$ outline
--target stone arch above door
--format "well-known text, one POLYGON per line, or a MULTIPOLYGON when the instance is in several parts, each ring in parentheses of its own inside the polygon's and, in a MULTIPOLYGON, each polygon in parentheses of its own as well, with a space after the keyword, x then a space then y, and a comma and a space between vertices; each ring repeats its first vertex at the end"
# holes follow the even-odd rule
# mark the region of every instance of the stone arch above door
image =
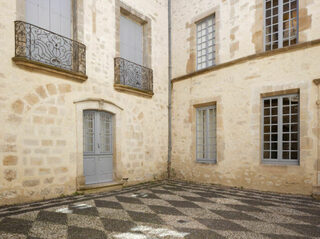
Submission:
POLYGON ((120 141, 122 137, 121 124, 123 120, 123 108, 116 104, 112 102, 105 99, 99 98, 85 98, 87 99, 78 100, 74 102, 76 109, 76 127, 77 149, 76 165, 77 171, 77 188, 79 189, 83 186, 85 186, 85 182, 83 162, 83 112, 86 110, 91 110, 104 111, 110 113, 114 115, 114 121, 113 130, 114 134, 113 141, 114 141, 113 148, 114 155, 113 156, 113 175, 114 181, 118 181, 122 178, 119 174, 118 165, 121 155, 120 141))

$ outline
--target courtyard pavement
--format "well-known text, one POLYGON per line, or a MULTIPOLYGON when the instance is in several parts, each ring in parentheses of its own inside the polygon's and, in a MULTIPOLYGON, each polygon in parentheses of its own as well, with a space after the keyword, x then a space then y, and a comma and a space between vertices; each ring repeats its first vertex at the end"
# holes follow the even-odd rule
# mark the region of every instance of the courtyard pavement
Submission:
POLYGON ((251 238, 255 239, 264 238, 279 239, 320 238, 320 202, 307 197, 266 193, 214 186, 208 186, 172 181, 154 182, 126 188, 122 190, 104 193, 69 197, 22 205, 0 208, 0 238, 27 239, 64 239, 165 239, 169 238, 176 239, 183 238, 190 239, 251 238))

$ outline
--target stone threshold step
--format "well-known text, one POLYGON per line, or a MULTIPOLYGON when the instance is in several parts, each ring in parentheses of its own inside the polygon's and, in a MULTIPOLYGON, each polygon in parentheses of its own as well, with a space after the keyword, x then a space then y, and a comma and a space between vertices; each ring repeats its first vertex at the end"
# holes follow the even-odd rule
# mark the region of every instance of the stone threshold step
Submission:
POLYGON ((106 192, 115 190, 119 190, 123 188, 123 182, 110 182, 108 183, 102 183, 96 184, 84 185, 80 186, 78 191, 76 192, 83 194, 90 194, 95 193, 106 192))

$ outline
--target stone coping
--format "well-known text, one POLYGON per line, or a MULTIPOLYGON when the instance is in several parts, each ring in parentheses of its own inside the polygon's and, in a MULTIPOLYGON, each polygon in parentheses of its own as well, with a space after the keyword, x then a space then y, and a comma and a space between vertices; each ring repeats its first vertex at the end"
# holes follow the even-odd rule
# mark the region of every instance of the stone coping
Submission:
POLYGON ((119 91, 127 92, 142 96, 150 98, 154 95, 154 93, 150 91, 141 90, 136 88, 125 85, 119 84, 114 84, 114 88, 119 91))
POLYGON ((23 57, 13 57, 12 60, 19 66, 27 67, 28 68, 37 70, 44 71, 57 74, 74 80, 81 81, 83 81, 82 82, 87 80, 88 76, 80 73, 76 73, 68 70, 63 69, 58 67, 52 66, 42 63, 35 61, 30 60, 23 57))
POLYGON ((292 52, 297 50, 309 48, 320 45, 320 39, 316 39, 316 40, 305 42, 290 46, 273 50, 259 53, 247 56, 230 61, 217 65, 213 66, 200 70, 187 74, 173 78, 171 82, 173 83, 184 80, 211 72, 221 69, 229 67, 235 65, 245 63, 245 62, 263 58, 272 56, 284 53, 292 52))

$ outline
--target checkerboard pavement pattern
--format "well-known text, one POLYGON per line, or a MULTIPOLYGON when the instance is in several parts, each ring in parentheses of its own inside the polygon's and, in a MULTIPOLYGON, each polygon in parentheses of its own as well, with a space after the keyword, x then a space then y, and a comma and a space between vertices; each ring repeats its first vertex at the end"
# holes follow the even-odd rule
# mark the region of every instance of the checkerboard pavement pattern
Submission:
POLYGON ((274 239, 283 238, 287 239, 320 238, 320 202, 307 197, 258 192, 213 186, 199 185, 174 181, 161 181, 163 182, 144 184, 127 188, 118 191, 91 195, 83 195, 23 205, 0 208, 0 238, 29 239, 51 239, 55 238, 80 239, 136 239, 181 238, 192 239, 249 238, 269 238, 274 239))

